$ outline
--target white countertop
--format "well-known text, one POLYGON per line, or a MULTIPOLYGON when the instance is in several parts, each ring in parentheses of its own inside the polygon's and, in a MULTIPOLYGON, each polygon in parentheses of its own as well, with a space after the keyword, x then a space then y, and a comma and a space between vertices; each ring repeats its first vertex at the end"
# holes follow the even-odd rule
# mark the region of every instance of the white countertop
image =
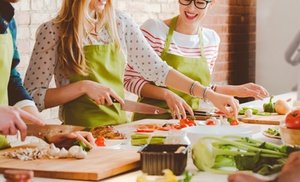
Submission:
MULTIPOLYGON (((192 177, 192 182, 210 182, 214 181, 223 182, 227 182, 227 175, 220 175, 207 172, 203 172, 198 170, 193 164, 191 158, 189 158, 186 170, 188 170, 195 174, 193 178, 192 177)), ((139 170, 134 170, 136 171, 132 171, 109 178, 101 181, 110 182, 135 182, 137 178, 137 176, 141 176, 143 171, 139 170)), ((262 135, 262 131, 268 128, 273 126, 269 125, 265 125, 249 124, 245 124, 243 125, 255 126, 258 128, 257 132, 252 136, 253 138, 258 140, 265 141, 278 144, 281 144, 281 140, 269 138, 262 135)), ((52 179, 50 178, 34 178, 33 181, 36 182, 77 182, 74 180, 52 179)), ((293 102, 294 101, 295 101, 297 97, 297 93, 295 92, 290 92, 292 93, 288 93, 280 95, 275 96, 274 101, 278 99, 286 99, 291 98, 293 102)), ((240 106, 262 107, 263 103, 264 103, 268 102, 269 98, 267 98, 262 101, 257 100, 242 104, 240 106)), ((135 150, 139 149, 136 147, 122 146, 119 148, 125 148, 135 150)), ((0 174, 0 181, 4 181, 4 178, 2 174, 0 174)), ((152 176, 151 175, 149 179, 154 179, 157 177, 152 176)), ((84 182, 82 181, 77 181, 80 182, 84 182)))

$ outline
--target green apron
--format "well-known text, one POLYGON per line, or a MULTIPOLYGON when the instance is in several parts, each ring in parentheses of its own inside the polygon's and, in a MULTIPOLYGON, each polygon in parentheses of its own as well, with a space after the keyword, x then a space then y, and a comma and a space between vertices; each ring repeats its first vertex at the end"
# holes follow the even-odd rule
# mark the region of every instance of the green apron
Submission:
MULTIPOLYGON (((14 50, 13 45, 13 41, 12 36, 9 30, 9 28, 7 28, 7 33, 5 34, 0 34, 0 71, 1 75, 0 88, 0 106, 8 106, 8 91, 7 93, 9 79, 10 77, 11 67, 13 56, 13 52, 14 50)), ((0 136, 0 149, 2 149, 10 147, 10 146, 5 136, 1 135, 0 136)))
POLYGON ((0 34, 0 71, 1 75, 0 90, 0 106, 8 106, 8 92, 7 94, 8 88, 8 84, 10 76, 12 60, 13 56, 13 43, 12 36, 9 30, 9 28, 7 28, 7 34, 0 34))
MULTIPOLYGON (((169 48, 172 37, 177 20, 179 16, 175 16, 172 20, 167 37, 164 49, 161 55, 162 60, 166 61, 168 65, 192 79, 200 82, 202 85, 207 86, 210 84, 210 72, 208 66, 207 60, 204 53, 204 47, 203 42, 202 31, 199 32, 199 37, 201 54, 201 58, 192 58, 180 56, 168 53, 169 48)), ((193 97, 188 94, 174 90, 175 89, 167 88, 172 91, 178 95, 182 98, 190 105, 193 110, 197 110, 201 100, 197 97, 193 97)), ((144 114, 134 113, 132 121, 148 118, 159 119, 171 119, 171 115, 169 113, 163 114, 154 115, 148 114, 149 115, 144 114)), ((166 101, 159 100, 147 98, 144 97, 139 99, 140 102, 149 104, 157 106, 168 109, 168 105, 167 105, 166 101)))
MULTIPOLYGON (((125 97, 123 83, 123 78, 125 67, 125 58, 121 50, 117 49, 116 43, 109 43, 111 44, 99 45, 89 45, 84 47, 85 55, 87 62, 87 64, 91 70, 89 76, 85 77, 77 75, 72 75, 70 79, 71 83, 82 80, 91 80, 96 82, 107 86, 113 89, 117 94, 123 98, 125 97)), ((92 128, 97 126, 112 125, 116 125, 128 122, 125 112, 120 109, 121 108, 119 103, 115 103, 110 106, 98 105, 91 99, 86 95, 84 95, 76 99, 65 104, 64 103, 63 111, 64 123, 68 124, 84 126, 87 128, 92 128)))

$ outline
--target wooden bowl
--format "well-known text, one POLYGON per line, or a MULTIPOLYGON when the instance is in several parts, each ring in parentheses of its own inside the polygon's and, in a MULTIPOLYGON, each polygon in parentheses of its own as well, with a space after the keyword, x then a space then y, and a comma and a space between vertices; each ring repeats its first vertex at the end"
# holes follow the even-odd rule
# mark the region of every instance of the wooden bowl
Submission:
POLYGON ((280 133, 282 142, 287 145, 294 146, 300 146, 300 129, 291 129, 287 128, 284 124, 280 126, 280 133))

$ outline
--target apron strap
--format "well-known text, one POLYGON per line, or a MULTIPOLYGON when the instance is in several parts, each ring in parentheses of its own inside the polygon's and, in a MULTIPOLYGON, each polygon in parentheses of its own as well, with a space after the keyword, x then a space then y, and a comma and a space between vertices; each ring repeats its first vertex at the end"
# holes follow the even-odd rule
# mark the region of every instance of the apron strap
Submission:
POLYGON ((168 50, 169 50, 170 44, 172 38, 176 23, 178 19, 178 16, 177 16, 173 18, 171 22, 170 29, 169 27, 168 35, 167 35, 165 44, 162 54, 162 56, 166 54, 167 54, 168 50))
POLYGON ((199 36, 200 48, 201 56, 203 59, 201 60, 205 59, 206 61, 206 57, 204 53, 204 46, 203 39, 202 28, 201 26, 199 32, 199 36))

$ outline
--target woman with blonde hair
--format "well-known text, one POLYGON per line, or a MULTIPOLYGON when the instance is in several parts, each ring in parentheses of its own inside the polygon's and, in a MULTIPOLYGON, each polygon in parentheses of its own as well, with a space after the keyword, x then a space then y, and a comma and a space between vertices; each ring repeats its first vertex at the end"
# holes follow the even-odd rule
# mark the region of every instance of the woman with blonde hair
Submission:
MULTIPOLYGON (((101 125, 115 125, 128 122, 124 111, 122 111, 120 105, 124 104, 124 92, 123 81, 125 66, 127 65, 139 71, 144 78, 160 86, 167 86, 203 99, 210 100, 216 107, 225 112, 228 116, 237 115, 237 111, 239 106, 238 101, 232 97, 213 92, 209 87, 205 87, 189 78, 184 76, 164 63, 149 45, 138 27, 127 14, 114 8, 114 0, 63 0, 62 7, 56 18, 41 25, 37 32, 36 41, 29 66, 26 74, 25 83, 25 87, 33 98, 40 110, 56 106, 62 106, 61 115, 64 123, 76 125, 80 125, 90 128, 101 125), (54 74, 56 87, 50 89, 49 84, 54 74), (112 103, 111 97, 115 98, 120 103, 112 103), (231 111, 225 107, 228 105, 231 106, 231 111)), ((192 115, 192 110, 189 107, 185 108, 181 108, 182 114, 186 110, 192 115)))

